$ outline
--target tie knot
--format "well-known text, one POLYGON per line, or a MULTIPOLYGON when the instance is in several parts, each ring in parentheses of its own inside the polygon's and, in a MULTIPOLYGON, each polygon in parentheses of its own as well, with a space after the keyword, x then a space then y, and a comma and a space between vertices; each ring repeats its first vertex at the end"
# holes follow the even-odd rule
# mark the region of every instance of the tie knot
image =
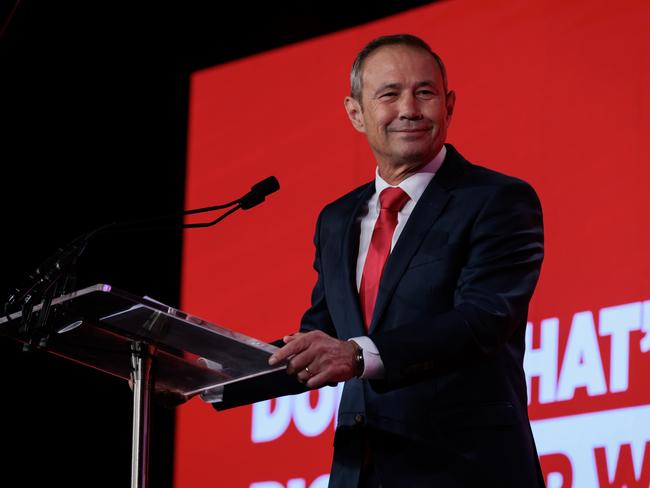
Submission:
POLYGON ((381 192, 379 197, 381 209, 386 209, 395 212, 399 212, 410 199, 409 195, 400 188, 398 187, 388 187, 381 192))

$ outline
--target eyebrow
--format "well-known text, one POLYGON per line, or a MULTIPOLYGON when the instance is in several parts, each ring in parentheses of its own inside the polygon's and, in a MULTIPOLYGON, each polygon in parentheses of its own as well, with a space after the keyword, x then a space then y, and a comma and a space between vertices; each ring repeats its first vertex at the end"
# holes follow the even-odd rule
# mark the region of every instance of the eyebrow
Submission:
MULTIPOLYGON (((376 95, 381 92, 388 89, 399 89, 403 86, 399 83, 385 83, 380 86, 375 92, 375 96, 376 95)), ((430 80, 424 80, 416 83, 415 88, 419 88, 423 86, 427 86, 436 87, 435 81, 430 80)))

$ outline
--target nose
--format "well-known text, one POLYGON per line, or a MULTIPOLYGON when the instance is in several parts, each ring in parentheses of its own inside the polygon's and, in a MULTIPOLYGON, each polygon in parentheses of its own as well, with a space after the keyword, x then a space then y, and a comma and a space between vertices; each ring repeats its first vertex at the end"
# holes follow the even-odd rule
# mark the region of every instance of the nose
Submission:
POLYGON ((411 93, 405 93, 400 100, 399 110, 400 116, 398 117, 402 120, 418 120, 423 118, 421 108, 419 102, 415 96, 411 93))

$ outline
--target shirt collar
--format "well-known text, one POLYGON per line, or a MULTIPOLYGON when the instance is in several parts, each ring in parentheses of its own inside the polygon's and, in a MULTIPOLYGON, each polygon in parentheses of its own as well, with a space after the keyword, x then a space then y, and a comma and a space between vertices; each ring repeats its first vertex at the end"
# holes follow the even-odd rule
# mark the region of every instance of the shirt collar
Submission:
MULTIPOLYGON (((402 181, 397 186, 407 193, 415 205, 434 176, 436 172, 440 167, 446 155, 446 147, 443 145, 438 154, 433 159, 414 174, 402 181)), ((376 195, 378 195, 386 188, 393 186, 388 183, 380 176, 377 167, 376 172, 375 183, 376 195)))

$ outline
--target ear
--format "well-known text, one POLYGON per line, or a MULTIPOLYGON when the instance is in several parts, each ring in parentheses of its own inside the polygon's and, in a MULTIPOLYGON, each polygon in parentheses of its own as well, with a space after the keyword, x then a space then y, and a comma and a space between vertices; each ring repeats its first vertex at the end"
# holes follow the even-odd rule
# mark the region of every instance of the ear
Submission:
POLYGON ((450 91, 447 93, 446 100, 447 121, 447 125, 449 125, 453 114, 456 100, 456 95, 454 91, 450 91))
POLYGON ((350 120, 355 129, 360 132, 365 133, 365 127, 363 117, 362 108, 357 100, 349 96, 347 96, 344 101, 345 109, 350 120))

